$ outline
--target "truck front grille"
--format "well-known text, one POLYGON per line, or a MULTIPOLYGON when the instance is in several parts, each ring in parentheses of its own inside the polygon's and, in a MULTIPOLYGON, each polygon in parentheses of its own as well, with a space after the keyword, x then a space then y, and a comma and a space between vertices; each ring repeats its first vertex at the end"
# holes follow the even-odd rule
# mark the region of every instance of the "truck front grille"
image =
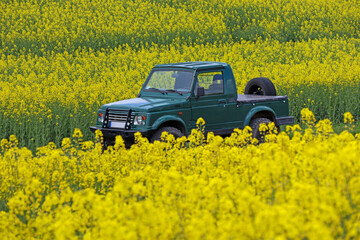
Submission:
POLYGON ((134 122, 135 113, 130 109, 129 110, 113 109, 107 108, 105 114, 105 119, 104 117, 103 127, 107 127, 114 128, 112 127, 119 128, 130 129, 131 124, 134 122))
MULTIPOLYGON (((116 112, 109 112, 109 113, 108 117, 109 121, 113 121, 126 122, 127 118, 127 111, 126 113, 116 112)), ((131 121, 130 123, 133 123, 134 118, 135 114, 133 112, 130 117, 131 121)))

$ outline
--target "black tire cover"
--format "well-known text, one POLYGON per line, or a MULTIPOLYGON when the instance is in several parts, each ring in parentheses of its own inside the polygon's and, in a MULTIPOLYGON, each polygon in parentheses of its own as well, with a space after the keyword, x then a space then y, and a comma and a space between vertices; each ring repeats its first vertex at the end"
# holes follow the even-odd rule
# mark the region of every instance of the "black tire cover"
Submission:
POLYGON ((269 78, 262 77, 258 77, 260 78, 255 78, 250 80, 247 84, 245 88, 245 94, 265 95, 266 96, 275 96, 277 95, 275 87, 271 80, 267 79, 269 78))

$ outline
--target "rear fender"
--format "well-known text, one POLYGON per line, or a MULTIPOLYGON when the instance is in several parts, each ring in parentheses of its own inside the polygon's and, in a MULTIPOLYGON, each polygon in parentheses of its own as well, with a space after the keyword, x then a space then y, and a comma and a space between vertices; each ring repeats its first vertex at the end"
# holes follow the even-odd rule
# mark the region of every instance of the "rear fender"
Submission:
POLYGON ((245 118, 243 127, 244 127, 250 124, 251 119, 258 113, 265 113, 263 114, 269 117, 271 121, 275 121, 275 116, 276 116, 275 112, 271 108, 264 106, 258 106, 256 107, 255 107, 249 111, 245 118))

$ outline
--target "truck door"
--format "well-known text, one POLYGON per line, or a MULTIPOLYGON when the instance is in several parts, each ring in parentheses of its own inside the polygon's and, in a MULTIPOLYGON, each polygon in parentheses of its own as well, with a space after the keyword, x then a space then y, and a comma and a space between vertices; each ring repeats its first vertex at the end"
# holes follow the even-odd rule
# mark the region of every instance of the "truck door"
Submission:
POLYGON ((195 96, 191 98, 192 124, 193 129, 196 125, 196 120, 201 117, 206 121, 205 130, 209 131, 220 129, 222 129, 226 120, 227 110, 227 101, 224 95, 224 84, 223 75, 222 71, 208 71, 204 72, 199 72, 195 79, 196 83, 194 91, 195 96), (204 96, 196 96, 197 90, 200 86, 204 88, 204 96))

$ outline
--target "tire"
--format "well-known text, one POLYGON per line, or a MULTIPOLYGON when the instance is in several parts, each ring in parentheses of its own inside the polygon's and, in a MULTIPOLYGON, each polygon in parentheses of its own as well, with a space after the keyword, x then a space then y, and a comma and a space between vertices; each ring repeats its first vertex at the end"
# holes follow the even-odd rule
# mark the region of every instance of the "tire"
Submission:
POLYGON ((185 135, 178 129, 174 127, 162 127, 156 131, 151 138, 151 142, 157 141, 161 141, 161 136, 163 132, 168 132, 168 133, 173 135, 176 139, 185 135))
POLYGON ((277 95, 275 87, 271 80, 267 79, 269 78, 260 77, 259 78, 255 78, 250 80, 247 84, 245 88, 245 94, 261 95, 270 96, 275 96, 277 95))
POLYGON ((257 139, 259 142, 260 143, 264 143, 265 141, 265 135, 264 133, 260 133, 259 128, 262 123, 269 124, 271 121, 269 119, 265 118, 256 118, 252 120, 251 121, 249 125, 251 127, 252 131, 252 137, 257 139))

